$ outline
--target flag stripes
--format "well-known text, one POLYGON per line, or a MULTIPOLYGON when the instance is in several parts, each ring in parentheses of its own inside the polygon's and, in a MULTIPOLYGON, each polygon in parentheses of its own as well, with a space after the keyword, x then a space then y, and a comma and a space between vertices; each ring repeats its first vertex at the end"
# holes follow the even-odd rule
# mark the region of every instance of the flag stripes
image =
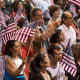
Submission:
POLYGON ((21 42, 27 42, 28 38, 29 37, 33 37, 34 33, 35 33, 35 29, 34 29, 27 27, 23 27, 23 28, 19 30, 15 33, 14 34, 13 38, 11 38, 21 42))
POLYGON ((5 43, 6 45, 6 42, 12 38, 13 34, 13 32, 16 32, 16 28, 15 23, 12 23, 8 25, 6 29, 5 34, 3 38, 4 45, 5 43))
POLYGON ((21 8, 19 8, 17 13, 15 17, 14 18, 16 26, 17 25, 19 20, 21 17, 21 8))
POLYGON ((70 2, 79 6, 80 8, 80 0, 67 0, 70 2))
POLYGON ((61 62, 60 62, 63 68, 74 77, 75 77, 75 76, 77 72, 77 70, 75 62, 72 51, 70 46, 70 42, 71 38, 69 41, 66 49, 62 59, 61 58, 61 62))
POLYGON ((6 27, 5 18, 3 13, 0 7, 0 24, 1 24, 6 27))

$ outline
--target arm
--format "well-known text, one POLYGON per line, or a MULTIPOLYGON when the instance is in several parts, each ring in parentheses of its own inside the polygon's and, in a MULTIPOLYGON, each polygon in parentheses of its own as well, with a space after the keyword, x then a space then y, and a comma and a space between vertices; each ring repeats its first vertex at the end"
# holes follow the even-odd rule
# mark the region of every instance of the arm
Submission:
POLYGON ((66 80, 66 77, 64 73, 63 76, 63 80, 66 80))
POLYGON ((6 58, 5 61, 5 67, 9 74, 13 77, 17 77, 23 68, 24 65, 27 60, 28 59, 24 58, 22 63, 19 67, 19 68, 16 69, 16 68, 13 62, 10 58, 6 58))
POLYGON ((53 24, 50 24, 46 27, 48 27, 46 31, 42 34, 40 32, 38 28, 37 28, 35 33, 34 42, 40 43, 44 41, 50 37, 54 32, 55 34, 55 28, 57 28, 60 24, 61 21, 59 20, 57 21, 53 24))

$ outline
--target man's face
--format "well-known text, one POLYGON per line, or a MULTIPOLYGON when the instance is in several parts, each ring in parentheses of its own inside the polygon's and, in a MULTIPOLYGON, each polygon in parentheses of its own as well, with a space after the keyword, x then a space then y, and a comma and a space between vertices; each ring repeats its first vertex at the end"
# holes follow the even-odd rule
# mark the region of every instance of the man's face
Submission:
POLYGON ((68 26, 68 27, 73 24, 73 19, 72 14, 68 13, 65 14, 67 18, 65 18, 67 19, 63 18, 64 24, 68 26))
POLYGON ((63 52, 60 50, 55 49, 54 52, 54 58, 56 61, 60 61, 62 58, 63 52))
POLYGON ((43 15, 42 11, 38 10, 35 12, 35 16, 32 16, 32 20, 38 20, 38 25, 42 25, 43 21, 44 23, 43 15))
POLYGON ((5 8, 5 4, 4 0, 0 0, 0 6, 3 10, 5 8))

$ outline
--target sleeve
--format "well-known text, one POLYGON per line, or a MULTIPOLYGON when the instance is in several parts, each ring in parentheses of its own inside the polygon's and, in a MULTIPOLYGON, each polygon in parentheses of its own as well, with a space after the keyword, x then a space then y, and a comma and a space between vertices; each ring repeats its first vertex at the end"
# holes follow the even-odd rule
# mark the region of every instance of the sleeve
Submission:
POLYGON ((46 27, 48 27, 46 31, 42 33, 44 34, 41 34, 38 28, 36 29, 35 33, 34 42, 39 43, 43 42, 44 41, 50 37, 51 35, 55 33, 55 29, 58 25, 55 23, 53 24, 51 24, 46 27))

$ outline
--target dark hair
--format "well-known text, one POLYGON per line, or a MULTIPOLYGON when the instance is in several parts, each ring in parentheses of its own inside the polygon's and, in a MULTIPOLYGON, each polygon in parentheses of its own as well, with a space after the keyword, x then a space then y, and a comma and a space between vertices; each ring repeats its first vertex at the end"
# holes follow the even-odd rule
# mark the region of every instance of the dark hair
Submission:
POLYGON ((14 12, 12 11, 17 12, 18 10, 17 8, 20 1, 21 3, 22 1, 23 7, 24 5, 23 1, 19 0, 16 1, 12 3, 10 13, 14 12))
POLYGON ((5 50, 4 54, 12 57, 12 53, 10 49, 11 48, 13 48, 16 41, 17 42, 16 40, 15 40, 8 40, 6 44, 5 50))
POLYGON ((17 25, 18 26, 21 28, 23 27, 25 20, 24 18, 20 18, 17 25))
POLYGON ((55 49, 60 50, 60 47, 59 46, 55 44, 51 44, 47 50, 48 52, 48 54, 52 54, 54 56, 55 53, 54 52, 55 49))
POLYGON ((52 35, 50 39, 50 43, 57 43, 59 40, 59 36, 62 30, 60 29, 55 29, 55 33, 52 35))
POLYGON ((41 69, 42 65, 41 67, 40 62, 44 62, 45 54, 43 53, 39 53, 34 59, 31 63, 30 66, 30 70, 31 68, 32 73, 35 73, 37 72, 41 69))
POLYGON ((63 18, 66 19, 67 19, 67 17, 66 12, 70 13, 72 15, 74 14, 69 10, 68 10, 64 12, 63 13, 61 17, 61 21, 62 19, 61 23, 64 23, 63 18))
POLYGON ((55 5, 58 1, 59 0, 54 0, 55 5))
POLYGON ((54 4, 54 5, 49 6, 49 13, 51 17, 53 17, 53 13, 57 10, 60 9, 60 6, 54 4))
POLYGON ((42 11, 42 9, 38 7, 35 7, 31 9, 30 14, 31 15, 35 16, 36 11, 42 11))

